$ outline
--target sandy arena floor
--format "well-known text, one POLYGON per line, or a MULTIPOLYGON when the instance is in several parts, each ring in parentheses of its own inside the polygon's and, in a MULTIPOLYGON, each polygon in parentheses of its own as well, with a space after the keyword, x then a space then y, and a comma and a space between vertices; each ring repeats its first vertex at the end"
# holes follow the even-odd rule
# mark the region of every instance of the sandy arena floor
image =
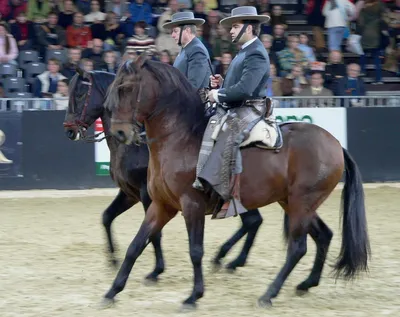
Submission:
MULTIPOLYGON (((145 286, 142 282, 145 275, 150 272, 154 264, 153 247, 149 246, 136 263, 125 290, 117 296, 117 305, 108 310, 97 310, 97 305, 115 277, 115 272, 109 268, 105 255, 105 238, 101 224, 101 213, 111 201, 115 190, 62 192, 56 191, 0 192, 0 237, 0 317, 70 317, 77 316, 92 317, 115 316, 183 316, 179 311, 182 301, 188 296, 192 286, 192 268, 188 253, 188 241, 183 219, 180 214, 167 225, 163 232, 163 249, 167 268, 157 286, 145 286)), ((283 264, 286 248, 282 241, 282 211, 277 204, 262 209, 264 220, 246 266, 233 275, 221 271, 215 274, 211 273, 210 260, 222 243, 238 228, 240 220, 235 218, 220 221, 207 218, 205 240, 204 273, 206 290, 205 295, 198 303, 198 311, 185 314, 189 316, 342 316, 350 317, 363 316, 400 316, 400 190, 397 186, 373 188, 366 186, 369 231, 373 255, 370 267, 370 274, 352 284, 336 282, 329 276, 330 268, 326 265, 321 285, 303 297, 296 297, 294 287, 308 276, 315 256, 315 244, 308 238, 308 252, 295 269, 285 284, 272 309, 263 310, 255 306, 257 298, 262 295, 283 264)), ((114 232, 119 248, 119 259, 123 257, 128 244, 136 233, 144 215, 142 205, 137 205, 114 221, 114 232)), ((338 254, 341 238, 339 227, 339 191, 335 191, 329 200, 320 208, 319 213, 335 233, 326 264, 331 264, 338 254)), ((227 261, 237 256, 241 243, 228 256, 227 261)))

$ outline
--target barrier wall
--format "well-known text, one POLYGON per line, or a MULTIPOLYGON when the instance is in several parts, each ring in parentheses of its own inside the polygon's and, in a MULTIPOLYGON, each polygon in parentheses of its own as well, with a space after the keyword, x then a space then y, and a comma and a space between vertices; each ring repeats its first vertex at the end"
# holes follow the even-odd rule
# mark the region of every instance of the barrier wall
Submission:
MULTIPOLYGON (((13 112, 0 112, 0 190, 23 189, 77 189, 115 187, 108 174, 108 150, 104 143, 84 143, 71 141, 66 138, 62 124, 65 115, 65 111, 25 111, 21 113, 13 112)), ((379 107, 375 108, 278 108, 274 110, 278 121, 298 121, 311 122, 324 128, 334 135, 344 147, 348 149, 359 166, 365 182, 400 181, 400 144, 398 140, 400 133, 400 108, 395 107, 391 108, 379 107)), ((97 124, 97 131, 101 130, 101 124, 97 124)), ((94 133, 93 127, 87 133, 94 133)))

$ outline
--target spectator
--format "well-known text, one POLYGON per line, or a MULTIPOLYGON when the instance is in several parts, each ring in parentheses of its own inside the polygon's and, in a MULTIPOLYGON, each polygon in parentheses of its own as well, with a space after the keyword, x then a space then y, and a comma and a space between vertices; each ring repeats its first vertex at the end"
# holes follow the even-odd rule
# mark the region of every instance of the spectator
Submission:
POLYGON ((276 25, 275 26, 273 32, 273 43, 271 49, 273 51, 276 53, 277 53, 286 48, 286 42, 285 33, 284 35, 285 30, 284 25, 278 24, 276 25))
POLYGON ((281 25, 285 28, 283 29, 287 29, 287 24, 286 19, 284 15, 282 15, 282 7, 279 5, 274 5, 272 10, 270 23, 272 27, 275 27, 277 25, 281 25))
POLYGON ((291 73, 284 78, 282 79, 282 83, 281 87, 283 96, 289 96, 298 95, 304 89, 308 87, 308 83, 306 79, 303 75, 303 69, 301 64, 298 64, 293 66, 291 73))
POLYGON ((262 34, 264 35, 261 35, 260 39, 268 53, 270 61, 270 63, 275 65, 277 68, 276 70, 278 75, 280 73, 278 56, 277 56, 276 52, 271 50, 272 46, 273 37, 271 35, 267 34, 262 34))
POLYGON ((89 14, 86 14, 84 18, 84 21, 87 23, 99 23, 103 22, 106 18, 106 14, 105 13, 100 11, 100 5, 99 1, 95 0, 92 0, 90 6, 90 10, 89 14))
MULTIPOLYGON (((9 0, 11 1, 6 1, 9 3, 11 11, 9 16, 7 18, 11 21, 16 19, 20 12, 22 12, 26 13, 27 11, 27 6, 28 4, 26 0, 9 0)), ((0 19, 1 21, 1 17, 0 19)))
POLYGON ((312 46, 311 48, 308 44, 309 39, 307 34, 305 33, 301 33, 299 37, 299 42, 298 48, 301 50, 308 61, 309 63, 317 61, 316 60, 316 58, 312 46))
POLYGON ((41 45, 40 49, 43 57, 46 50, 62 50, 66 45, 66 39, 65 32, 62 27, 58 25, 58 15, 53 12, 49 13, 47 23, 40 25, 37 30, 38 42, 41 45))
POLYGON ((141 21, 145 21, 147 25, 151 25, 152 21, 152 10, 150 5, 142 0, 132 0, 132 1, 129 6, 129 10, 131 15, 130 20, 135 23, 141 21))
POLYGON ((103 66, 101 70, 104 71, 116 74, 117 70, 118 70, 116 53, 114 51, 108 50, 110 51, 105 51, 103 57, 104 55, 104 61, 103 66))
POLYGON ((17 17, 16 22, 10 25, 12 34, 17 42, 18 47, 19 51, 26 50, 30 50, 33 48, 33 44, 35 39, 35 31, 32 22, 28 21, 25 12, 20 12, 17 17))
POLYGON ((312 28, 315 50, 316 48, 317 53, 322 53, 325 47, 324 30, 325 18, 322 12, 323 7, 326 1, 327 0, 308 0, 306 4, 306 8, 307 20, 308 23, 312 28))
POLYGON ((226 74, 230 64, 232 60, 232 54, 228 52, 224 52, 222 55, 222 59, 221 57, 220 62, 217 66, 215 72, 216 74, 220 74, 224 78, 226 74))
POLYGON ((68 47, 73 47, 86 48, 88 47, 88 43, 92 40, 92 34, 90 28, 84 25, 83 22, 83 14, 80 12, 76 12, 74 15, 74 24, 68 27, 66 31, 67 37, 67 43, 68 47))
POLYGON ((203 35, 204 34, 203 29, 203 25, 201 25, 196 27, 196 35, 199 40, 203 43, 207 50, 210 56, 211 61, 213 58, 214 60, 214 55, 213 50, 211 46, 205 39, 203 35))
POLYGON ((291 35, 288 39, 288 47, 281 51, 277 53, 279 60, 280 68, 282 76, 286 75, 291 72, 292 67, 296 64, 301 64, 304 70, 307 68, 309 63, 303 53, 298 47, 299 42, 299 38, 295 35, 291 35))
POLYGON ((83 58, 89 59, 93 61, 95 70, 100 70, 103 66, 104 68, 103 53, 103 41, 100 39, 95 38, 92 42, 92 47, 87 49, 83 50, 82 55, 83 58))
POLYGON ((69 59, 67 63, 63 65, 63 69, 62 69, 61 73, 70 80, 75 74, 76 73, 76 69, 81 59, 81 50, 78 48, 70 48, 68 51, 68 57, 69 59))
POLYGON ((90 7, 91 1, 92 0, 75 0, 75 3, 77 7, 77 9, 85 15, 89 14, 90 13, 91 5, 90 7))
POLYGON ((55 98, 54 102, 55 106, 55 110, 66 110, 68 107, 69 98, 68 81, 67 79, 62 79, 58 81, 57 86, 57 91, 53 96, 53 98, 55 98))
POLYGON ((157 37, 155 42, 157 50, 160 51, 164 49, 168 50, 172 55, 179 53, 180 49, 178 45, 174 42, 176 41, 171 37, 170 32, 162 27, 162 25, 171 20, 174 13, 178 12, 179 7, 178 6, 177 0, 169 0, 166 10, 160 17, 157 24, 157 27, 159 31, 159 35, 157 37))
POLYGON ((2 17, 6 17, 6 18, 10 16, 11 14, 11 8, 8 0, 0 0, 0 14, 2 17))
POLYGON ((355 12, 355 5, 348 0, 327 0, 323 8, 323 14, 326 18, 325 22, 325 26, 328 30, 328 46, 330 51, 335 50, 341 50, 341 46, 347 26, 348 26, 348 21, 351 19, 355 12))
POLYGON ((148 51, 151 54, 155 54, 156 50, 155 42, 153 38, 149 37, 145 32, 146 26, 146 22, 144 21, 140 21, 135 24, 135 33, 132 37, 127 40, 126 49, 126 51, 135 51, 136 54, 139 55, 144 51, 148 51))
POLYGON ((281 80, 277 73, 277 68, 275 64, 271 63, 270 66, 270 74, 267 85, 266 92, 266 97, 282 96, 282 92, 281 85, 282 85, 281 80))
POLYGON ((65 0, 64 3, 64 7, 63 11, 60 12, 58 16, 58 23, 62 28, 66 29, 73 24, 73 18, 76 11, 77 11, 74 5, 72 0, 65 0))
POLYGON ((297 94, 300 97, 309 97, 311 96, 316 97, 320 98, 303 98, 299 106, 302 107, 332 107, 333 105, 332 101, 333 93, 328 89, 323 86, 324 80, 322 72, 314 71, 311 75, 311 86, 304 88, 301 92, 297 94))
POLYGON ((388 13, 386 19, 389 27, 390 33, 392 39, 391 40, 394 44, 394 49, 390 49, 388 53, 389 53, 385 61, 385 65, 384 66, 385 70, 394 71, 392 72, 397 72, 397 76, 400 76, 400 0, 396 0, 395 5, 388 13))
POLYGON ((342 55, 340 51, 331 51, 329 55, 329 62, 326 66, 325 71, 325 87, 334 92, 338 91, 337 90, 337 85, 339 80, 345 76, 346 76, 346 67, 343 62, 342 59, 342 55))
POLYGON ((115 49, 118 47, 120 47, 125 36, 121 27, 118 21, 116 14, 113 12, 108 12, 106 17, 105 24, 105 30, 104 35, 105 45, 107 49, 115 49))
POLYGON ((129 15, 127 4, 125 0, 111 0, 113 1, 108 1, 106 4, 106 12, 112 12, 116 14, 117 19, 121 19, 123 16, 127 16, 128 13, 129 15))
POLYGON ((168 50, 164 50, 160 52, 160 62, 165 63, 170 65, 174 64, 172 63, 172 59, 171 55, 168 50))
MULTIPOLYGON (((353 63, 347 66, 347 76, 340 79, 338 83, 338 88, 336 94, 338 96, 366 96, 364 81, 359 77, 360 73, 360 65, 353 63)), ((348 100, 342 102, 342 107, 345 103, 346 106, 360 106, 364 103, 359 99, 356 98, 348 100)))
POLYGON ((8 30, 4 24, 0 24, 0 63, 8 63, 17 65, 17 63, 16 59, 18 55, 18 49, 16 41, 12 35, 10 34, 8 30))
POLYGON ((219 25, 220 17, 218 12, 214 10, 210 11, 209 12, 205 24, 203 24, 203 34, 205 41, 209 43, 213 48, 218 37, 218 33, 217 31, 219 25))
POLYGON ((34 86, 34 96, 42 98, 43 97, 52 97, 57 91, 58 81, 62 80, 67 78, 60 73, 60 62, 56 59, 50 58, 47 66, 48 70, 37 76, 34 86))
POLYGON ((35 22, 40 24, 46 22, 48 15, 50 11, 50 7, 49 0, 28 0, 28 8, 27 10, 28 20, 35 22))
POLYGON ((358 24, 361 37, 361 45, 365 54, 360 56, 360 61, 362 73, 366 74, 366 53, 370 53, 374 58, 376 82, 373 84, 382 84, 381 55, 381 51, 382 27, 384 15, 386 9, 385 5, 378 0, 367 0, 364 7, 361 11, 359 17, 358 24))
POLYGON ((213 52, 212 56, 217 60, 221 60, 223 54, 226 53, 231 53, 233 57, 234 56, 235 56, 237 51, 237 47, 233 42, 232 44, 232 39, 226 28, 221 25, 219 25, 217 30, 218 34, 218 38, 215 40, 215 44, 212 51, 213 52))
POLYGON ((80 66, 85 72, 90 72, 94 70, 94 63, 91 59, 85 58, 84 57, 81 61, 80 66))
POLYGON ((204 2, 201 0, 196 2, 195 1, 194 8, 194 17, 196 18, 200 18, 206 20, 207 20, 207 14, 205 13, 204 2))

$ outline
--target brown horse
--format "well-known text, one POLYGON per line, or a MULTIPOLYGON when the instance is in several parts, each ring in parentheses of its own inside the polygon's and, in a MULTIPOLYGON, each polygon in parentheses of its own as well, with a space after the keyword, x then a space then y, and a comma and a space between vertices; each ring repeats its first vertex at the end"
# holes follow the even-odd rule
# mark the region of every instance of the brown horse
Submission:
MULTIPOLYGON (((141 123, 145 126, 150 156, 148 175, 148 188, 152 201, 142 225, 128 249, 123 263, 110 290, 105 294, 104 305, 112 304, 117 293, 122 292, 134 264, 149 242, 150 238, 162 229, 180 210, 183 214, 189 235, 190 256, 194 269, 194 285, 191 296, 184 301, 184 305, 195 306, 197 300, 203 296, 204 290, 202 267, 204 226, 206 213, 216 202, 207 194, 192 187, 196 172, 196 165, 201 142, 208 119, 204 118, 204 107, 199 97, 182 74, 173 67, 139 57, 135 62, 126 62, 121 66, 109 91, 105 106, 112 111, 111 132, 121 141, 129 144, 134 136, 134 126, 141 123)), ((340 180, 345 169, 345 183, 342 196, 343 230, 341 251, 334 269, 337 277, 354 278, 359 272, 368 270, 368 260, 370 252, 361 175, 356 164, 349 154, 331 134, 316 125, 305 123, 293 123, 281 125, 285 146, 278 152, 252 147, 242 150, 243 166, 240 194, 244 206, 249 210, 277 202, 282 206, 288 217, 288 248, 286 262, 276 278, 258 302, 260 306, 270 306, 273 298, 277 296, 284 282, 307 250, 306 238, 309 233, 318 247, 313 268, 307 279, 297 286, 297 290, 305 291, 318 285, 333 233, 317 214, 317 209, 328 197, 340 180)))

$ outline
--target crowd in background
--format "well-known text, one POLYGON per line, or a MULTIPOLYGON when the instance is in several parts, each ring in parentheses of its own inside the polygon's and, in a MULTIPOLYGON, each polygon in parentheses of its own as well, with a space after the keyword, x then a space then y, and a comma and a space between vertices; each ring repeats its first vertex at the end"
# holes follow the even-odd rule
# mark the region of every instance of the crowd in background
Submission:
MULTIPOLYGON (((151 58, 172 64, 180 49, 162 24, 171 19, 171 15, 181 10, 192 10, 197 18, 204 18, 207 22, 197 29, 198 36, 208 49, 216 72, 224 76, 239 47, 232 43, 229 31, 218 24, 220 19, 230 14, 231 9, 237 5, 256 5, 259 14, 268 14, 271 18, 270 23, 261 27, 260 39, 269 53, 271 64, 271 74, 266 90, 268 96, 365 96, 366 88, 363 78, 366 72, 367 56, 373 59, 375 84, 382 84, 382 68, 399 73, 400 47, 400 1, 358 0, 308 0, 305 4, 298 0, 296 13, 306 15, 313 32, 312 37, 305 33, 291 34, 281 5, 271 5, 268 0, 255 1, 215 0, 194 1, 190 0, 132 0, 128 3, 121 0, 16 0, 0 0, 0 63, 14 64, 23 68, 18 58, 22 51, 34 50, 38 52, 40 62, 45 63, 47 68, 42 73, 35 75, 29 90, 36 97, 68 97, 68 82, 75 73, 75 67, 79 65, 86 70, 101 70, 115 73, 123 54, 137 55, 146 50, 151 52, 151 58), (359 52, 359 62, 344 65, 343 52, 348 50, 359 52), (328 34, 326 42, 323 33, 326 29, 328 34), (55 50, 62 54, 54 55, 55 50)), ((332 106, 328 99, 314 102, 313 106, 332 106)), ((0 97, 7 95, 7 91, 1 90, 0 97)), ((67 103, 61 101, 60 108, 65 107, 67 103)), ((351 105, 356 106, 358 101, 354 99, 351 105)))

